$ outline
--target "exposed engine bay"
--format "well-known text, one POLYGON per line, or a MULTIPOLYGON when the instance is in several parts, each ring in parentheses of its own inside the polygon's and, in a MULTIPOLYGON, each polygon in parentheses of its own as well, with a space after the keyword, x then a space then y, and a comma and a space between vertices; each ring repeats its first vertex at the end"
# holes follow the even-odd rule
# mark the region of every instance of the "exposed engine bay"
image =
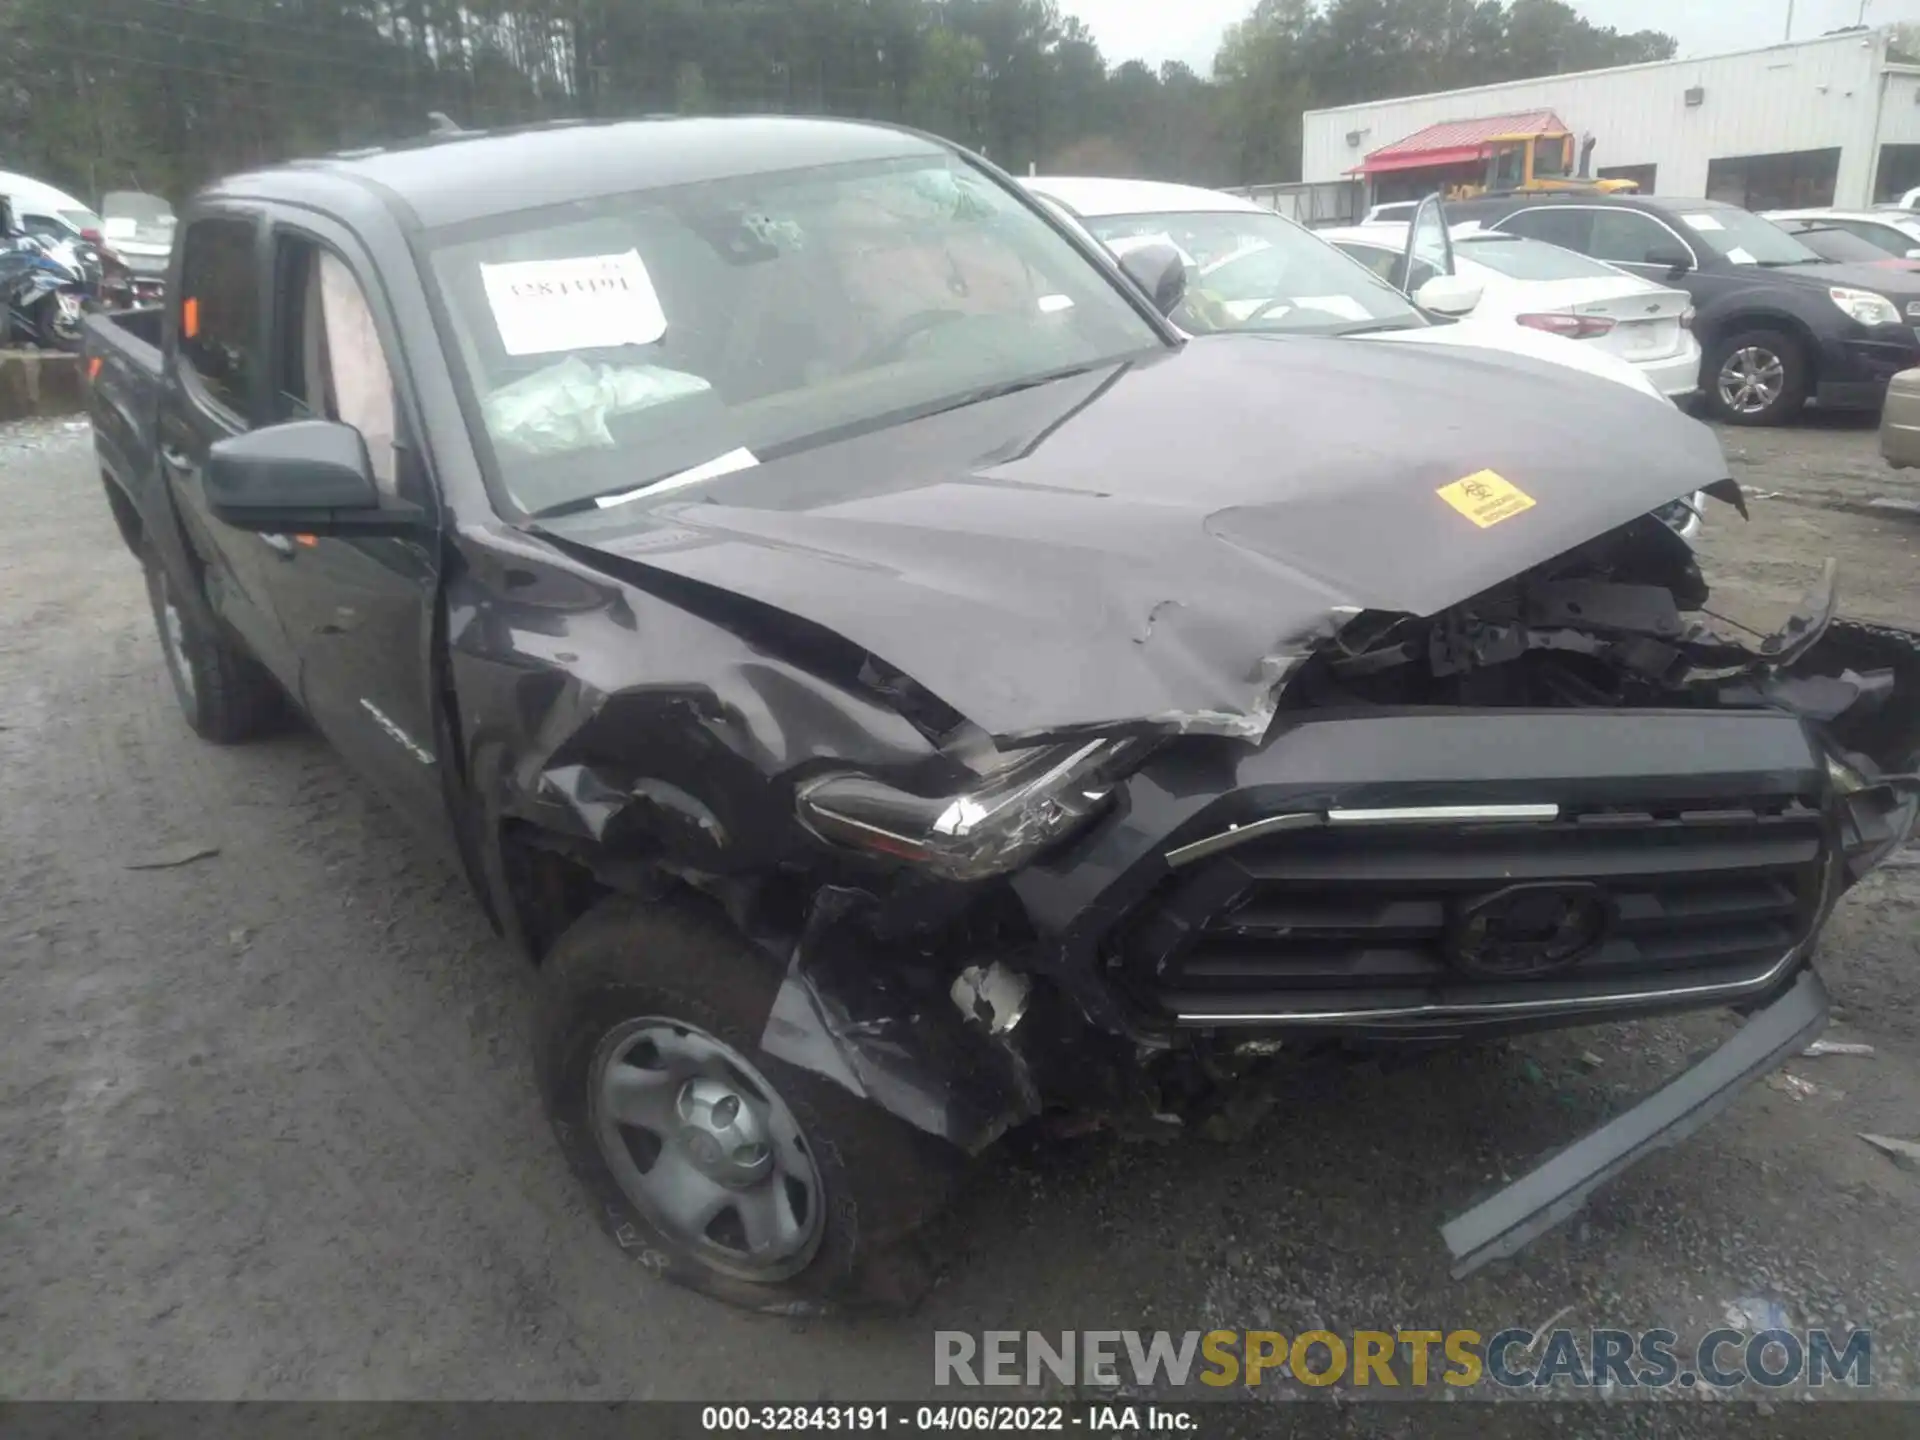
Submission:
MULTIPOLYGON (((1871 755, 1882 768, 1912 769, 1920 750, 1920 653, 1907 633, 1835 618, 1838 574, 1829 560, 1822 581, 1779 631, 1765 635, 1709 610, 1710 591, 1690 546, 1670 527, 1648 515, 1431 618, 1364 611, 1300 671, 1286 691, 1286 707, 1335 708, 1355 706, 1776 708, 1825 725, 1844 749, 1871 755)), ((1715 492, 1744 511, 1738 492, 1729 482, 1715 492)))

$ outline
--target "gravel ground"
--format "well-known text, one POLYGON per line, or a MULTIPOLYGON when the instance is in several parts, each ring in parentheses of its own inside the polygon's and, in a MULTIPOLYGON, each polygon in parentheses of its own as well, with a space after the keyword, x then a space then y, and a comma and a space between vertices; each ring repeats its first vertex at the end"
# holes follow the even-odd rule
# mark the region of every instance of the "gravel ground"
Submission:
MULTIPOLYGON (((485 926, 461 881, 307 735, 224 751, 196 742, 175 713, 134 565, 113 534, 83 430, 55 422, 0 432, 0 940, 8 1033, 0 1065, 0 1397, 907 1398, 929 1393, 934 1329, 1471 1327, 1664 1325, 1695 1339, 1747 1296, 1779 1304, 1795 1324, 1876 1325, 1880 1393, 1920 1392, 1920 1179, 1867 1148, 1855 1132, 1920 1133, 1920 868, 1887 872, 1849 897, 1830 929, 1823 969, 1845 1017, 1832 1034, 1874 1044, 1874 1056, 1803 1059, 1790 1068, 1807 1086, 1758 1086, 1702 1135, 1639 1166, 1525 1255, 1456 1284, 1447 1277, 1437 1222, 1732 1028, 1719 1014, 1535 1038, 1396 1071, 1353 1070, 1330 1093, 1284 1105, 1247 1140, 1141 1148, 1093 1139, 992 1160, 938 1235, 954 1264, 923 1310, 907 1321, 801 1322, 747 1317, 644 1279, 584 1214, 540 1117, 527 1059, 530 975, 485 926), (127 868, 174 845, 218 850, 174 869, 127 868)), ((1858 424, 1725 435, 1738 476, 1758 494, 1749 525, 1716 505, 1704 546, 1723 614, 1770 625, 1837 554, 1851 613, 1919 625, 1920 524, 1870 509, 1898 489, 1858 424)))

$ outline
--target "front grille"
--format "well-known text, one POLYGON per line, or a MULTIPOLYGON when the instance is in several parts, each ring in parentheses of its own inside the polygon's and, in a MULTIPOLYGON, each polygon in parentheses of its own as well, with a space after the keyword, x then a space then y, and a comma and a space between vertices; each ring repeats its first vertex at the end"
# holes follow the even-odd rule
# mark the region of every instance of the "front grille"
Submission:
POLYGON ((1545 822, 1312 828, 1262 836, 1175 872, 1163 888, 1120 932, 1112 960, 1134 998, 1165 1013, 1193 1017, 1411 1008, 1557 995, 1731 984, 1766 975, 1816 925, 1823 889, 1825 830, 1820 814, 1793 801, 1734 809, 1588 809, 1545 822), (1467 907, 1513 885, 1590 882, 1603 893, 1614 920, 1604 939, 1570 964, 1536 976, 1484 973, 1461 962, 1451 928, 1467 907))

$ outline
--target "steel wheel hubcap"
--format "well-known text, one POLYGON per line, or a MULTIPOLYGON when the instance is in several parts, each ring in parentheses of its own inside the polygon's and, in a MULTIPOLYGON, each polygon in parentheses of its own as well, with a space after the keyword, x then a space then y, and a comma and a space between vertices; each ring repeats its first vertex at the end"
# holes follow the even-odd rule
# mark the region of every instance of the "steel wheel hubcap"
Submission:
POLYGON ((1750 414, 1762 412, 1776 401, 1784 386, 1784 363, 1778 355, 1764 348, 1749 346, 1732 352, 1723 363, 1718 378, 1718 387, 1722 399, 1729 408, 1739 413, 1750 414))
POLYGON ((605 1038, 596 1055, 591 1081, 594 1128, 601 1152, 623 1193, 660 1231, 706 1265, 727 1275, 768 1282, 792 1276, 812 1259, 824 1229, 823 1186, 800 1127, 771 1084, 733 1047, 686 1023, 651 1017, 628 1022, 605 1038))

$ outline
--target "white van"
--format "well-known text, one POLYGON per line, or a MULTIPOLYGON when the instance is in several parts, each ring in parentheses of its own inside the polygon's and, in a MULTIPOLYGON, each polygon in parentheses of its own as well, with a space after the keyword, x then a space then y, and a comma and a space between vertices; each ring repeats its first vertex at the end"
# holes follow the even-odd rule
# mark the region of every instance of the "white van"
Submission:
POLYGON ((101 220, 97 213, 78 199, 45 183, 21 174, 0 171, 0 194, 8 198, 16 228, 31 233, 73 235, 92 230, 94 240, 99 238, 101 220))

